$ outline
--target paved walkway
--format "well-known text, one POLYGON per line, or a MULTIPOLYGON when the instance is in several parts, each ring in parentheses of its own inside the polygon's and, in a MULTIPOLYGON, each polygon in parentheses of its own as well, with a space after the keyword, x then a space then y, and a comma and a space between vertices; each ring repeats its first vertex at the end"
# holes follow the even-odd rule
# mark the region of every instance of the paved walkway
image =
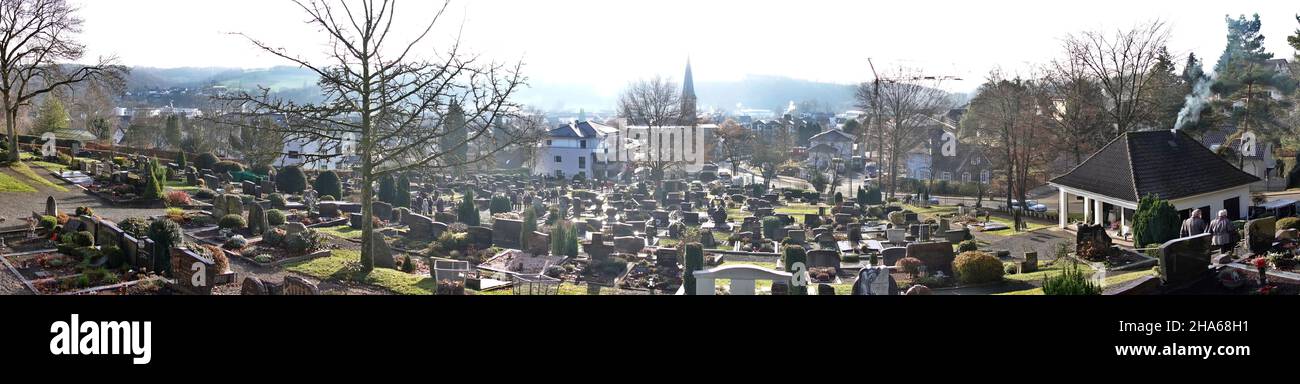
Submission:
POLYGON ((995 233, 983 233, 977 232, 973 233, 977 240, 989 243, 988 250, 1003 250, 1010 251, 1012 258, 1022 259, 1025 252, 1038 252, 1040 261, 1053 261, 1056 257, 1056 246, 1061 243, 1072 244, 1074 240, 1074 234, 1056 228, 1049 228, 1030 232, 1016 234, 1009 231, 1003 231, 995 233))
POLYGON ((0 225, 0 229, 21 228, 25 226, 24 219, 31 216, 33 212, 44 212, 47 197, 54 196, 61 212, 72 212, 78 207, 84 206, 91 207, 99 217, 116 222, 131 217, 143 217, 161 214, 164 210, 157 208, 122 208, 109 206, 102 200, 89 194, 79 187, 53 177, 41 167, 31 167, 41 176, 67 189, 68 192, 59 191, 41 184, 34 182, 6 167, 0 167, 0 171, 25 182, 39 191, 35 193, 20 193, 14 192, 0 193, 0 217, 5 219, 0 225))

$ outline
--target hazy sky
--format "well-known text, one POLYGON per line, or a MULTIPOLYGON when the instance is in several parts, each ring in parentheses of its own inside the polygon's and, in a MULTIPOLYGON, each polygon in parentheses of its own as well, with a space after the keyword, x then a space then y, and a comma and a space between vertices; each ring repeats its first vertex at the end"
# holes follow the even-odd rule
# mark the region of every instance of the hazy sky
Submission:
MULTIPOLYGON (((1119 28, 1159 17, 1172 26, 1171 50, 1181 58, 1191 51, 1214 62, 1225 45, 1225 14, 1261 13, 1269 50, 1288 59, 1295 54, 1284 38, 1296 32, 1300 2, 1269 0, 1164 1, 1110 0, 1064 1, 784 0, 455 0, 435 33, 443 41, 457 34, 463 23, 463 41, 476 52, 502 61, 525 60, 527 74, 536 82, 591 85, 605 91, 617 90, 633 79, 658 74, 680 78, 688 54, 693 59, 697 81, 736 79, 746 74, 780 75, 811 80, 850 83, 870 79, 867 57, 875 58, 878 67, 922 67, 937 75, 960 75, 971 84, 948 86, 972 88, 996 64, 1012 72, 1059 57, 1061 37, 1086 29, 1119 28)), ((226 33, 244 32, 303 54, 319 54, 325 39, 306 24, 302 12, 289 0, 70 0, 81 5, 86 24, 84 39, 94 55, 117 54, 126 65, 162 67, 197 66, 265 67, 287 63, 257 53, 247 42, 226 33)), ((426 19, 441 0, 404 0, 399 3, 404 20, 426 19)))

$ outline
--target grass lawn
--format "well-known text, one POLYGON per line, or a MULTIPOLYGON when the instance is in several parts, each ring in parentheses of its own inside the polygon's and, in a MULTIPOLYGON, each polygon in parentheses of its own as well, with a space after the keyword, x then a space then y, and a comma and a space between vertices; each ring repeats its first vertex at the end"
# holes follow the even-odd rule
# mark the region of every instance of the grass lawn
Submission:
MULTIPOLYGON (((1102 288, 1104 289, 1130 282, 1134 280, 1148 276, 1153 276, 1154 272, 1150 270, 1143 271, 1132 271, 1108 276, 1102 280, 1102 288)), ((1059 274, 1063 268, 1055 266, 1035 273, 1030 274, 1008 275, 1005 279, 1026 282, 1040 282, 1049 276, 1059 274)), ((1044 295, 1042 288, 1034 288, 1034 289, 1004 293, 998 295, 1044 295)), ((1095 275, 1096 271, 1089 266, 1081 264, 1080 267, 1089 276, 1095 275)))
POLYGON ((362 231, 357 229, 352 228, 348 225, 334 227, 317 229, 318 232, 344 239, 362 239, 362 231))
POLYGON ((18 163, 11 166, 10 168, 32 181, 37 183, 62 192, 68 192, 68 189, 51 181, 47 178, 43 177, 24 163, 18 163))
POLYGON ((189 192, 191 193, 196 192, 200 189, 199 187, 186 185, 186 182, 182 180, 169 180, 164 182, 164 186, 165 190, 175 190, 189 192))
POLYGON ((361 272, 359 260, 360 256, 359 251, 341 250, 335 250, 331 256, 287 265, 289 271, 301 273, 323 280, 333 280, 371 285, 383 288, 398 294, 407 295, 433 295, 436 289, 436 284, 433 278, 413 275, 390 269, 375 269, 367 273, 361 272))
POLYGON ((58 172, 62 172, 68 170, 69 168, 68 166, 61 164, 42 161, 33 161, 32 164, 50 171, 58 172))
POLYGON ((6 173, 0 173, 0 193, 11 192, 29 193, 36 192, 38 190, 18 179, 13 177, 6 173))
POLYGON ((821 212, 817 205, 803 204, 795 204, 777 208, 773 211, 778 214, 785 214, 801 218, 806 214, 817 214, 821 212))
POLYGON ((911 205, 904 205, 904 208, 920 215, 931 215, 935 216, 940 215, 955 214, 957 211, 957 207, 953 206, 940 206, 922 207, 911 205))

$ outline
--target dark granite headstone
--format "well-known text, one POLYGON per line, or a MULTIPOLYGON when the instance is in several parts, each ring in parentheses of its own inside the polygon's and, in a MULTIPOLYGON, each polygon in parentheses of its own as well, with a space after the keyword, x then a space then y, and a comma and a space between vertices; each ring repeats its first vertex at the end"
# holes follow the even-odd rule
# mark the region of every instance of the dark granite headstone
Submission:
POLYGON ((1159 249, 1159 256, 1160 277, 1166 285, 1181 285, 1195 280, 1206 275, 1210 262, 1210 247, 1212 235, 1207 233, 1187 238, 1174 240, 1161 245, 1159 249))

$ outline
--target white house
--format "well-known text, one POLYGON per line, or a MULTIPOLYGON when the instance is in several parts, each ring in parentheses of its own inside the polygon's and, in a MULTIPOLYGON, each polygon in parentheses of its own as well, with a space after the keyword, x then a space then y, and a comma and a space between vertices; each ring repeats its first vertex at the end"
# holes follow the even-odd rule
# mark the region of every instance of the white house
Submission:
POLYGON ((568 178, 581 174, 587 177, 604 177, 604 170, 607 163, 613 142, 610 137, 618 132, 619 129, 588 121, 566 124, 550 131, 546 139, 539 143, 540 148, 537 152, 533 174, 540 176, 552 176, 568 178))
POLYGON ((814 166, 823 167, 830 163, 833 159, 838 158, 846 161, 854 156, 853 152, 854 146, 854 139, 849 135, 838 129, 831 129, 813 136, 809 140, 810 144, 809 153, 810 155, 809 160, 814 166))
POLYGON ((676 162, 684 172, 698 172, 710 161, 708 152, 709 144, 716 141, 716 124, 700 124, 693 126, 670 126, 650 128, 646 126, 623 126, 615 130, 611 144, 608 152, 611 157, 609 162, 624 164, 650 160, 676 162))
POLYGON ((360 162, 356 154, 357 141, 354 134, 348 134, 354 138, 341 143, 334 143, 324 144, 319 140, 300 139, 296 140, 287 140, 284 144, 283 155, 272 165, 276 167, 299 166, 305 171, 349 170, 360 162))
POLYGON ((1252 201, 1249 185, 1260 180, 1235 167, 1185 133, 1178 131, 1129 132, 1114 140, 1068 173, 1052 180, 1048 183, 1059 189, 1060 227, 1067 228, 1069 218, 1069 203, 1072 196, 1083 199, 1085 223, 1111 225, 1117 222, 1126 234, 1141 197, 1155 196, 1172 203, 1186 219, 1194 209, 1201 209, 1207 219, 1215 217, 1220 210, 1226 210, 1231 218, 1238 219, 1245 216, 1252 201))

